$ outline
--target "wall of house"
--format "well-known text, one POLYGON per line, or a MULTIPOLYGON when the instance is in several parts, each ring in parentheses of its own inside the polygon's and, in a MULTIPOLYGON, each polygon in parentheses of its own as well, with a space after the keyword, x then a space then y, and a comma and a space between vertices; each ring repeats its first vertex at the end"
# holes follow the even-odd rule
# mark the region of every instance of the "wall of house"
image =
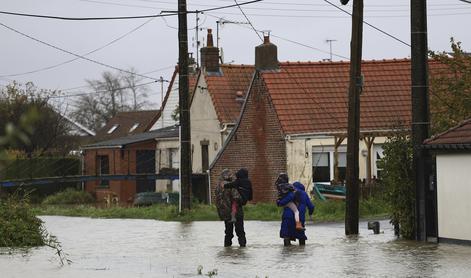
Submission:
POLYGON ((242 167, 247 168, 253 185, 254 202, 271 202, 275 200, 277 195, 274 183, 277 177, 280 172, 286 172, 286 148, 283 134, 272 105, 263 86, 257 78, 254 83, 246 103, 246 107, 241 119, 240 124, 234 134, 228 139, 226 147, 221 152, 219 157, 213 166, 210 173, 212 195, 214 199, 214 191, 218 181, 220 173, 223 169, 227 168, 235 172, 242 167))
MULTIPOLYGON (((150 130, 160 129, 164 127, 173 126, 179 122, 173 120, 172 115, 178 106, 179 102, 179 87, 178 83, 179 79, 178 73, 176 76, 168 98, 164 108, 159 119, 155 123, 150 130)), ((164 96, 165 98, 166 89, 164 84, 164 96)))
MULTIPOLYGON (((179 153, 180 144, 178 138, 173 140, 161 140, 157 141, 156 146, 156 168, 158 174, 160 169, 167 168, 179 168, 180 152, 179 153)), ((156 192, 179 192, 179 180, 169 181, 171 180, 156 180, 156 192)))
POLYGON ((436 158, 437 180, 438 226, 439 237, 443 238, 465 240, 471 241, 471 223, 469 220, 469 213, 471 210, 471 181, 469 174, 471 162, 471 153, 465 154, 439 154, 436 158))
POLYGON ((202 173, 202 153, 201 149, 202 142, 208 142, 208 152, 209 164, 211 164, 221 147, 221 126, 219 121, 210 95, 207 89, 207 86, 204 78, 200 78, 198 81, 198 85, 194 94, 190 109, 191 121, 192 160, 192 167, 193 173, 202 173))
MULTIPOLYGON (((134 175, 136 172, 136 150, 155 150, 155 143, 151 141, 143 143, 131 145, 125 149, 112 148, 104 149, 95 149, 85 150, 84 159, 84 175, 98 175, 97 170, 97 156, 102 155, 108 156, 109 160, 109 174, 120 174, 124 175, 129 173, 134 175)), ((100 181, 98 180, 86 182, 84 185, 86 191, 92 193, 96 198, 98 202, 103 202, 106 196, 112 193, 118 197, 119 203, 124 205, 132 203, 134 195, 136 194, 136 180, 109 180, 109 186, 100 186, 100 181)))
MULTIPOLYGON (((312 186, 313 149, 314 151, 331 152, 330 157, 331 165, 330 176, 333 177, 333 153, 335 141, 334 136, 317 136, 307 137, 297 138, 292 137, 286 140, 287 170, 291 181, 299 181, 305 185, 307 190, 312 186)), ((359 150, 359 175, 360 179, 366 178, 367 159, 366 154, 367 147, 364 140, 361 140, 359 150)), ((387 137, 376 137, 372 149, 372 156, 371 163, 372 175, 376 175, 376 162, 374 150, 380 150, 382 145, 385 141, 387 137)), ((339 148, 339 151, 346 151, 347 143, 347 139, 345 139, 339 148)))

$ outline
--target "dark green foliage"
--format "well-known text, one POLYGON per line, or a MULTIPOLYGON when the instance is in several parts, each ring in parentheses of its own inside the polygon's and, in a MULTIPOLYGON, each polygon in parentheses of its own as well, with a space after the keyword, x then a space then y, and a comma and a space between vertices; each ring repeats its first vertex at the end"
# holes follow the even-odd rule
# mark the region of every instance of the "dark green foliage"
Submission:
POLYGON ((384 153, 384 157, 380 162, 380 166, 383 170, 382 175, 382 181, 386 190, 385 199, 390 204, 391 216, 391 224, 400 226, 400 235, 407 239, 413 239, 415 235, 415 187, 412 163, 412 158, 413 152, 411 140, 405 133, 396 133, 395 136, 388 138, 387 142, 383 145, 384 153))
POLYGON ((460 43, 451 38, 451 43, 452 53, 445 52, 441 53, 431 52, 430 56, 444 66, 432 74, 430 80, 430 96, 431 108, 432 130, 434 134, 444 131, 471 117, 471 56, 463 51, 460 43))
POLYGON ((21 198, 16 194, 15 194, 6 199, 0 199, 0 247, 24 247, 41 246, 45 244, 46 234, 42 226, 42 221, 31 212, 27 199, 21 198))
POLYGON ((23 158, 3 161, 4 168, 1 173, 0 178, 5 180, 31 178, 48 177, 72 175, 80 175, 80 159, 73 157, 36 157, 31 159, 23 158))
POLYGON ((81 191, 76 190, 72 188, 68 188, 65 190, 49 196, 45 198, 42 204, 49 205, 71 205, 90 204, 95 202, 95 200, 91 194, 87 192, 81 191))
MULTIPOLYGON (((80 159, 73 157, 39 157, 29 159, 25 158, 10 160, 6 160, 0 161, 0 165, 4 168, 0 168, 0 180, 6 180, 25 179, 47 177, 74 175, 80 175, 80 159)), ((31 201, 35 203, 41 201, 44 197, 55 193, 69 187, 76 188, 78 184, 77 182, 69 182, 65 183, 57 183, 34 185, 25 185, 21 189, 30 192, 31 201)), ((12 188, 12 190, 17 190, 16 188, 12 188)))

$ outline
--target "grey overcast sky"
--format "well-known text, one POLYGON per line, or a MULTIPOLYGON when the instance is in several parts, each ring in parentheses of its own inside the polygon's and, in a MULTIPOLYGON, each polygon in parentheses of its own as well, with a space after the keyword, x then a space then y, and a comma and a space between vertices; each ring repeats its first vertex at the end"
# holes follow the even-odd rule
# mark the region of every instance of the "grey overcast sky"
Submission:
MULTIPOLYGON (((4 86, 14 80, 23 83, 31 81, 40 88, 63 90, 64 95, 87 91, 85 79, 98 79, 103 71, 112 70, 104 66, 81 59, 57 66, 76 57, 40 43, 14 32, 6 26, 52 45, 80 55, 103 48, 85 57, 111 66, 124 69, 135 67, 139 73, 155 78, 164 77, 168 80, 178 59, 177 26, 177 17, 145 19, 94 21, 68 21, 23 17, 0 14, 0 86, 4 86)), ((278 46, 279 61, 318 61, 329 58, 329 44, 325 40, 332 40, 333 61, 348 60, 351 25, 351 18, 323 0, 266 0, 241 7, 256 29, 271 31, 271 41, 278 46)), ((2 0, 0 11, 71 17, 96 17, 158 14, 163 10, 177 10, 177 0, 2 0)), ((254 47, 262 43, 238 8, 228 8, 199 15, 200 39, 205 46, 206 28, 212 28, 216 39, 216 20, 239 22, 221 25, 219 34, 225 62, 233 62, 239 64, 254 64, 254 47)), ((457 0, 428 0, 428 11, 429 49, 439 51, 450 51, 450 36, 461 42, 465 51, 471 51, 471 5, 457 0)), ((410 0, 365 0, 365 21, 398 38, 410 44, 410 0)), ((369 27, 364 25, 363 59, 377 59, 405 58, 410 56, 410 47, 369 27)), ((234 0, 187 0, 189 10, 198 10, 234 4, 234 0)), ((195 15, 188 15, 189 52, 195 52, 195 15)), ((152 101, 159 107, 160 97, 160 84, 151 84, 152 101)), ((63 98, 64 102, 73 103, 75 98, 63 98)), ((351 12, 351 3, 341 7, 351 12)), ((340 0, 329 0, 339 6, 340 0)), ((141 82, 148 82, 153 80, 147 79, 141 82)))

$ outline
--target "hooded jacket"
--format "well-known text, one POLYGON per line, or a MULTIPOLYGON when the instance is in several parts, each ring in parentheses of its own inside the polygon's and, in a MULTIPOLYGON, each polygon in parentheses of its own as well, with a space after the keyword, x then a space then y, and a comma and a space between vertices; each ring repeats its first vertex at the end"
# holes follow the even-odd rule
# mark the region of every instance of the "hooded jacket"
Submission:
POLYGON ((248 178, 248 170, 244 168, 242 168, 236 172, 235 177, 236 175, 236 179, 235 181, 230 183, 227 183, 223 186, 226 188, 233 188, 237 189, 241 196, 241 204, 244 205, 249 201, 253 199, 252 185, 250 180, 248 178))

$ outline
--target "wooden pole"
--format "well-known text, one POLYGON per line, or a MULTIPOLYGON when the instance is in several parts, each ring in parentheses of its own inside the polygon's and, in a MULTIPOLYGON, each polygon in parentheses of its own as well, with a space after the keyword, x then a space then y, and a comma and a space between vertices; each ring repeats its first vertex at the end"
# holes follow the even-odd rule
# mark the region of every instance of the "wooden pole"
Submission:
POLYGON ((362 88, 361 66, 362 52, 362 36, 363 14, 363 0, 354 0, 353 4, 352 25, 351 53, 350 66, 350 76, 348 112, 347 162, 346 177, 346 200, 345 235, 357 235, 359 223, 359 138, 360 124, 360 95, 362 88))
POLYGON ((191 159, 190 155, 191 147, 190 121, 189 106, 189 90, 188 67, 188 47, 187 24, 187 11, 186 0, 178 0, 178 13, 179 29, 178 33, 179 45, 179 101, 181 134, 180 157, 180 169, 181 173, 180 177, 181 187, 181 203, 182 209, 191 209, 191 159))

